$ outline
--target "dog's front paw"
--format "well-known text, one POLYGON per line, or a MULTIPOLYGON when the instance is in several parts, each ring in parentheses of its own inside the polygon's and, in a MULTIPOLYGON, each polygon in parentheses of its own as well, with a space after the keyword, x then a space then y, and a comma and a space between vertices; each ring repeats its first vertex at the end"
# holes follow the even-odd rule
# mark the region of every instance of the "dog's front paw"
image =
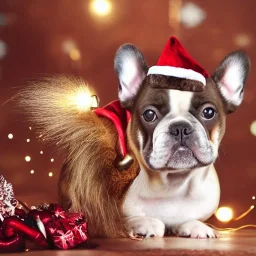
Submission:
POLYGON ((174 234, 175 234, 178 236, 187 237, 204 239, 205 238, 217 238, 216 232, 211 228, 205 224, 197 220, 192 220, 187 222, 186 222, 176 227, 172 230, 174 234))
POLYGON ((137 216, 135 217, 131 217, 126 219, 126 224, 127 230, 130 236, 133 237, 141 237, 145 238, 154 237, 163 237, 165 232, 165 226, 163 222, 155 218, 149 217, 143 217, 137 216))

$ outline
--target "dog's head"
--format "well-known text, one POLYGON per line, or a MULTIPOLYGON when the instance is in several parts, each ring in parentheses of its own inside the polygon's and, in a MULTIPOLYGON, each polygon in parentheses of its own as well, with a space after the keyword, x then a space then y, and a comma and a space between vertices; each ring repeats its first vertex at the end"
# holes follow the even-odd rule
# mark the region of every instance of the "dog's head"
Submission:
POLYGON ((128 128, 128 137, 131 147, 139 161, 142 164, 148 169, 159 171, 164 170, 172 171, 177 170, 186 170, 198 167, 210 165, 216 160, 218 153, 218 148, 225 131, 225 123, 226 115, 233 112, 242 102, 244 91, 244 87, 250 68, 250 60, 246 53, 239 51, 234 52, 225 57, 211 77, 206 79, 206 84, 202 91, 184 91, 170 88, 181 88, 185 84, 187 88, 196 86, 193 82, 187 79, 177 78, 163 75, 147 74, 148 68, 143 55, 136 47, 130 44, 125 44, 118 49, 115 59, 115 67, 119 80, 119 98, 123 107, 127 109, 131 112, 132 116, 131 122, 128 128))

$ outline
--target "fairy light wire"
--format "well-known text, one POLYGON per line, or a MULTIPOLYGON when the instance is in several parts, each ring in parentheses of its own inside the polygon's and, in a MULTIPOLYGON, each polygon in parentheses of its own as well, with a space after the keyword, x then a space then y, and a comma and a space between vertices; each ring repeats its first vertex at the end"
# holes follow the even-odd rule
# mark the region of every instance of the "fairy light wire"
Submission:
POLYGON ((222 231, 230 231, 234 232, 242 229, 249 228, 256 228, 256 224, 249 224, 245 225, 235 228, 219 228, 211 224, 207 223, 204 223, 207 225, 215 229, 215 230, 222 231))
POLYGON ((235 220, 240 220, 241 219, 247 215, 254 209, 254 205, 251 205, 249 209, 242 214, 233 220, 237 221, 235 220))

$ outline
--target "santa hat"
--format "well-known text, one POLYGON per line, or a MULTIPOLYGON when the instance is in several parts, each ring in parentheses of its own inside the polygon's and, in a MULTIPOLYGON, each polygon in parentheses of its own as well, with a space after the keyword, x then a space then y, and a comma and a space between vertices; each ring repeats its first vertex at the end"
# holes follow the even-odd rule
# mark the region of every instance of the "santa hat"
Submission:
POLYGON ((209 76, 206 70, 199 65, 188 53, 176 37, 172 36, 167 43, 160 57, 156 66, 152 66, 148 71, 148 75, 154 74, 161 75, 176 77, 199 81, 204 85, 206 84, 206 80, 209 76))

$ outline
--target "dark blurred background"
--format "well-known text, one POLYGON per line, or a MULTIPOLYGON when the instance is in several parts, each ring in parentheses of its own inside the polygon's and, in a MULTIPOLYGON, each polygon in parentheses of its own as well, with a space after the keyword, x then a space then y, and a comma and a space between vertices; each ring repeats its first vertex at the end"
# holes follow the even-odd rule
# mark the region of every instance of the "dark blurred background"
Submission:
MULTIPOLYGON (((248 81, 243 104, 236 112, 228 117, 226 134, 219 152, 219 158, 216 164, 222 190, 220 206, 228 206, 232 208, 236 217, 248 209, 254 203, 253 196, 256 196, 256 136, 256 87, 254 83, 255 76, 256 46, 256 0, 217 0, 213 1, 197 0, 192 1, 180 0, 146 0, 91 0, 0 0, 0 173, 13 184, 16 197, 31 206, 44 202, 55 202, 57 198, 57 182, 62 160, 52 147, 46 147, 39 143, 31 126, 22 116, 15 113, 13 103, 2 104, 11 98, 18 89, 24 86, 27 80, 50 74, 79 75, 94 88, 100 99, 100 107, 117 98, 117 81, 113 68, 113 58, 118 47, 122 44, 128 42, 135 44, 144 54, 149 64, 154 65, 170 35, 177 35, 193 57, 212 74, 219 63, 229 52, 238 49, 247 50, 252 62, 252 70, 248 81), (31 156, 30 162, 25 162, 25 156, 31 156)), ((255 209, 242 220, 228 225, 235 226, 250 223, 256 223, 255 209)), ((215 220, 212 221, 217 225, 223 225, 215 220)))

